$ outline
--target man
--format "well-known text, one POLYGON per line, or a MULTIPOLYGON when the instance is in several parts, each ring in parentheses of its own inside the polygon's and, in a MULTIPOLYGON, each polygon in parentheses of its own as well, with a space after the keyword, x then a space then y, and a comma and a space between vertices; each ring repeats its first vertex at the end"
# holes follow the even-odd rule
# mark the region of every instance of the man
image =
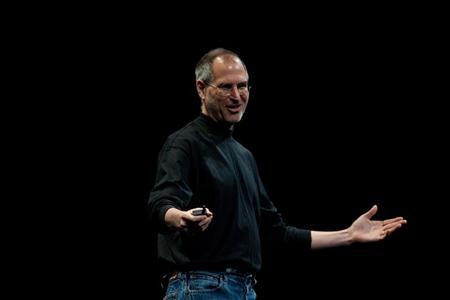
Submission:
POLYGON ((207 299, 254 299, 256 295, 253 289, 254 275, 261 268, 261 254, 260 235, 266 236, 271 240, 297 244, 313 249, 347 245, 356 242, 380 241, 407 222, 401 217, 380 221, 370 220, 377 210, 375 206, 355 220, 349 228, 339 231, 327 232, 313 231, 286 226, 268 196, 260 178, 255 161, 251 153, 234 139, 232 135, 235 124, 241 120, 248 104, 250 91, 249 78, 246 67, 237 54, 222 48, 210 51, 201 58, 196 67, 196 88, 201 100, 201 115, 180 130, 170 135, 160 153, 155 185, 150 195, 149 204, 151 216, 159 230, 158 245, 159 258, 164 265, 169 281, 166 294, 168 299, 207 299))

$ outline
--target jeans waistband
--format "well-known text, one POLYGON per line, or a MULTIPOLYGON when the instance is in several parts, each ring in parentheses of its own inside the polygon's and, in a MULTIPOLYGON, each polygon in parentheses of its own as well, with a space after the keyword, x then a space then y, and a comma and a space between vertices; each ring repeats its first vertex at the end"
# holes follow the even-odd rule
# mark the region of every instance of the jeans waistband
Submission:
POLYGON ((234 268, 227 268, 220 270, 212 269, 214 270, 208 269, 200 269, 190 270, 176 271, 170 272, 165 274, 164 277, 170 280, 170 279, 178 277, 184 275, 182 274, 186 275, 194 273, 209 273, 219 275, 231 275, 238 276, 244 278, 255 278, 255 274, 254 273, 242 271, 234 268))
POLYGON ((174 272, 167 274, 167 280, 169 281, 176 278, 183 278, 188 279, 191 277, 201 273, 219 277, 220 278, 226 278, 229 276, 237 278, 246 284, 254 286, 257 282, 255 274, 247 272, 243 272, 239 270, 232 268, 227 268, 221 271, 213 270, 204 270, 202 269, 186 271, 174 272))
POLYGON ((227 283, 231 285, 237 285, 243 287, 245 287, 248 291, 254 287, 257 283, 256 279, 255 274, 239 270, 232 268, 226 268, 221 271, 213 270, 206 270, 202 269, 176 272, 170 272, 165 274, 165 280, 161 280, 161 287, 165 291, 170 284, 180 284, 188 286, 191 282, 195 282, 199 283, 200 282, 195 280, 203 281, 208 280, 217 284, 222 285, 223 283, 227 283))

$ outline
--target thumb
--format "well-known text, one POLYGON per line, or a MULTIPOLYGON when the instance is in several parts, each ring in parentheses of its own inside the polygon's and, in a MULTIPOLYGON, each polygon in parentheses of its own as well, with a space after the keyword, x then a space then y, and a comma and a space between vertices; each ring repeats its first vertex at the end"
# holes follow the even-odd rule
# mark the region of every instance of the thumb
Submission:
POLYGON ((365 213, 365 216, 370 219, 375 215, 378 209, 377 205, 374 205, 370 210, 365 213))

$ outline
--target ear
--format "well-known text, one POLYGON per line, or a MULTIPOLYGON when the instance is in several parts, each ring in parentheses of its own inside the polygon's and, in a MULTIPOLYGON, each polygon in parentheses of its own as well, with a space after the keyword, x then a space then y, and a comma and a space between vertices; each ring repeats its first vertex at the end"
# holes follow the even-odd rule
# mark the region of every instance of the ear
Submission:
POLYGON ((204 100, 206 96, 205 93, 206 84, 202 81, 201 80, 197 80, 196 82, 196 86, 197 92, 202 101, 204 100))

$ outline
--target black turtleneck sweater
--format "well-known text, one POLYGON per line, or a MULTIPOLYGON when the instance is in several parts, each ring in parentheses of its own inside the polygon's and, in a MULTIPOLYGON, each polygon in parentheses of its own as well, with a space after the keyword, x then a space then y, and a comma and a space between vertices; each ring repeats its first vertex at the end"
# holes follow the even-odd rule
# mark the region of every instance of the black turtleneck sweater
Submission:
POLYGON ((158 255, 165 266, 174 270, 193 269, 217 269, 232 267, 251 272, 259 271, 261 266, 261 255, 260 234, 267 235, 270 240, 296 243, 309 248, 311 240, 310 231, 286 226, 269 198, 261 181, 253 155, 232 137, 232 132, 229 127, 218 123, 202 114, 188 125, 169 136, 160 153, 158 163, 155 185, 150 195, 149 202, 151 217, 159 227, 158 244, 158 255), (165 224, 164 217, 167 210, 172 207, 182 210, 187 210, 205 205, 215 214, 207 230, 193 234, 180 231, 170 231, 165 224))

